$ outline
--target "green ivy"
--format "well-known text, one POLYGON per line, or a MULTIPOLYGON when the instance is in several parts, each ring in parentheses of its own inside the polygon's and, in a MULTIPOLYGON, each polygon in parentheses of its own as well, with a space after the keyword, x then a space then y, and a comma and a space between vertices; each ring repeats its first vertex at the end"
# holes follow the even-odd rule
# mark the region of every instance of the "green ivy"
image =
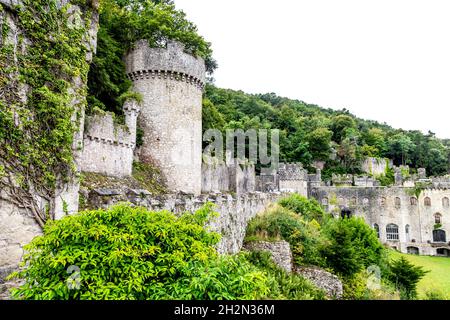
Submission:
POLYGON ((54 215, 54 199, 60 182, 67 182, 75 169, 72 147, 75 133, 79 127, 80 112, 85 107, 86 85, 89 65, 86 61, 87 48, 83 44, 86 31, 86 26, 90 26, 93 9, 91 0, 73 0, 62 6, 61 1, 51 0, 23 0, 21 5, 14 7, 12 12, 17 18, 17 25, 21 33, 17 40, 12 39, 6 23, 2 25, 2 46, 0 51, 0 143, 3 147, 0 151, 0 157, 4 173, 0 186, 11 191, 12 199, 18 205, 32 211, 41 225, 54 215), (49 216, 39 210, 34 195, 37 194, 47 202, 49 216), (81 17, 69 10, 77 5, 83 13, 81 17), (26 38, 26 51, 22 48, 26 38), (27 93, 24 98, 22 91, 27 93))

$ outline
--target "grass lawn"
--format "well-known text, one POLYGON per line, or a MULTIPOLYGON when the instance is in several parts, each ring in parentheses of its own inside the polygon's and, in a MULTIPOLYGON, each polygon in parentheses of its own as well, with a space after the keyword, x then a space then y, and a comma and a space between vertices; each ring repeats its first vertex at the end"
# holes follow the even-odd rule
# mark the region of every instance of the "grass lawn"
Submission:
POLYGON ((448 299, 450 299, 450 258, 442 257, 420 256, 416 255, 402 254, 395 251, 391 251, 391 258, 397 259, 402 256, 406 258, 415 265, 424 267, 424 269, 429 271, 419 283, 418 288, 419 299, 424 297, 426 292, 431 291, 437 291, 442 293, 448 299))

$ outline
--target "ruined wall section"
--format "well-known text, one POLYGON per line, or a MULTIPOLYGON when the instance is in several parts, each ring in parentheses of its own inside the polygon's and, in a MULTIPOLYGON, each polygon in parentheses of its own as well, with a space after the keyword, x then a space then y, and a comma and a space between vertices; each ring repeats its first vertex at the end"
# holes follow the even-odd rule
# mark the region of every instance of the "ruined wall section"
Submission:
POLYGON ((308 183, 309 179, 307 170, 303 169, 303 165, 296 163, 280 163, 278 171, 278 176, 279 190, 283 192, 294 192, 302 195, 306 197, 308 196, 308 183))
POLYGON ((120 124, 116 122, 113 114, 108 112, 104 112, 86 116, 85 125, 83 149, 79 164, 81 171, 100 173, 108 176, 121 177, 131 176, 132 172, 133 153, 136 145, 136 123, 139 112, 139 107, 134 100, 126 101, 124 106, 125 118, 125 124, 120 124))
POLYGON ((202 150, 202 92, 205 81, 205 64, 203 59, 194 57, 185 53, 183 45, 175 42, 169 42, 166 48, 150 48, 147 41, 142 40, 136 43, 134 49, 129 52, 125 58, 128 76, 133 82, 135 91, 143 95, 142 109, 138 119, 138 126, 143 129, 143 144, 139 151, 140 161, 151 163, 160 169, 170 190, 196 194, 201 194, 202 150))
POLYGON ((368 174, 370 174, 374 176, 380 176, 385 174, 388 168, 394 167, 393 166, 392 160, 384 159, 386 158, 380 158, 368 157, 363 161, 362 166, 362 171, 368 174))

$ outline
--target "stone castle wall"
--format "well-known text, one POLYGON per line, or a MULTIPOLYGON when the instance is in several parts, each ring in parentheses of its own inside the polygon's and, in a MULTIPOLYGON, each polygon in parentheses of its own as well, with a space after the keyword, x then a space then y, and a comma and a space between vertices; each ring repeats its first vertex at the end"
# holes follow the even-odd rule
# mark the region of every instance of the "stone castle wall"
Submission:
MULTIPOLYGON (((36 236, 42 233, 41 229, 30 212, 10 202, 5 190, 0 190, 2 200, 0 200, 0 284, 5 273, 4 271, 16 268, 23 254, 23 246, 30 242, 36 236)), ((6 42, 13 44, 15 52, 25 52, 30 42, 23 30, 20 29, 16 12, 14 6, 22 4, 21 0, 0 0, 0 6, 3 8, 0 11, 0 25, 5 21, 10 29, 6 37, 6 42), (19 44, 19 38, 23 38, 19 44)), ((58 196, 53 200, 55 205, 55 216, 58 218, 63 217, 65 209, 70 213, 78 211, 78 192, 79 186, 74 176, 72 180, 70 183, 62 185, 57 191, 58 196)), ((90 3, 93 9, 90 17, 91 25, 88 26, 82 42, 74 45, 85 46, 87 49, 85 58, 88 63, 92 60, 92 56, 96 49, 98 22, 98 0, 92 0, 90 3)), ((73 148, 76 161, 80 155, 79 148, 82 144, 84 121, 84 110, 81 110, 80 126, 79 131, 75 134, 73 148)), ((87 85, 81 81, 79 75, 70 80, 70 87, 69 92, 73 93, 87 85)), ((67 12, 74 15, 78 13, 83 18, 86 13, 81 10, 76 4, 69 7, 67 12)), ((26 103, 26 97, 29 86, 25 85, 19 85, 19 95, 26 103)), ((45 205, 39 196, 35 195, 39 206, 43 209, 45 205)), ((62 0, 56 3, 61 6, 70 3, 70 1, 62 0)), ((76 99, 74 95, 73 103, 79 103, 76 99)), ((12 78, 17 77, 17 74, 11 74, 12 78)), ((73 114, 74 121, 77 114, 73 114)))
POLYGON ((169 42, 166 48, 150 48, 146 41, 139 41, 133 50, 128 53, 125 59, 128 74, 134 85, 134 90, 143 95, 143 101, 141 113, 138 119, 139 126, 143 129, 143 144, 140 150, 140 161, 151 163, 159 168, 164 176, 169 190, 197 194, 201 194, 202 112, 202 91, 205 80, 205 65, 203 59, 194 57, 184 52, 182 45, 174 42, 169 42))
POLYGON ((131 176, 132 170, 133 154, 136 143, 136 122, 139 109, 136 102, 132 101, 126 101, 124 108, 126 120, 124 125, 116 123, 114 119, 114 115, 108 112, 86 116, 85 122, 84 141, 82 154, 79 160, 79 166, 81 171, 86 172, 92 172, 104 174, 109 176, 122 177, 131 176))
POLYGON ((280 163, 280 166, 278 170, 278 187, 280 191, 287 192, 295 192, 307 197, 308 193, 308 174, 307 170, 303 169, 302 165, 295 163, 280 163))
POLYGON ((385 173, 388 168, 393 166, 392 160, 388 160, 383 158, 378 158, 368 157, 363 161, 362 166, 362 171, 368 174, 370 174, 374 176, 379 176, 385 174, 385 173))
POLYGON ((202 193, 217 192, 234 192, 238 194, 253 192, 256 190, 256 174, 254 165, 246 163, 240 163, 240 161, 236 159, 232 160, 229 164, 219 162, 214 159, 206 159, 202 164, 202 174, 201 179, 202 193))
POLYGON ((197 210, 207 202, 211 202, 215 204, 214 210, 221 215, 210 225, 213 231, 221 233, 222 239, 217 248, 220 253, 227 253, 232 254, 237 253, 241 250, 246 231, 247 224, 256 214, 265 210, 271 203, 275 202, 287 194, 277 192, 273 193, 262 193, 258 192, 235 195, 218 193, 204 194, 197 196, 185 194, 169 194, 161 196, 154 196, 142 190, 119 190, 97 189, 89 192, 87 198, 88 206, 96 208, 107 208, 120 202, 130 202, 136 205, 142 206, 154 211, 167 210, 175 213, 192 212, 197 210))
POLYGON ((343 209, 350 210, 352 215, 361 217, 372 227, 378 226, 381 241, 404 252, 408 252, 408 247, 418 247, 420 254, 435 255, 438 248, 448 248, 448 238, 446 243, 437 243, 433 241, 433 232, 435 228, 435 215, 439 213, 442 217, 442 224, 440 228, 446 232, 447 238, 450 234, 450 209, 445 199, 450 199, 450 189, 425 189, 418 198, 414 194, 413 189, 400 187, 319 187, 311 190, 311 195, 315 198, 330 212, 339 217, 343 209), (398 226, 399 240, 390 240, 387 236, 387 227, 390 223, 398 226))

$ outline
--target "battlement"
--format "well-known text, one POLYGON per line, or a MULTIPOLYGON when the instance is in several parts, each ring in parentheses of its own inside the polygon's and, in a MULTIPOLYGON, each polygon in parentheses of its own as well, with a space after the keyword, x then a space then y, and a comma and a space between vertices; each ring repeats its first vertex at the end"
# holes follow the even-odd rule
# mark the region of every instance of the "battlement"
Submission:
POLYGON ((125 124, 120 124, 115 121, 115 116, 109 112, 99 112, 92 115, 86 116, 84 136, 83 142, 84 146, 79 161, 80 171, 93 172, 105 174, 111 176, 130 176, 132 170, 133 152, 136 145, 136 122, 140 110, 138 104, 133 100, 127 100, 124 105, 125 120, 125 124))
POLYGON ((185 52, 184 45, 178 42, 173 41, 169 41, 166 48, 151 48, 146 40, 139 40, 135 45, 127 54, 125 58, 126 72, 132 81, 137 81, 152 78, 168 79, 177 80, 189 83, 203 89, 205 78, 206 67, 203 59, 199 57, 195 57, 185 52))
POLYGON ((291 180, 297 180, 308 181, 308 174, 307 170, 304 169, 302 164, 298 163, 280 163, 278 171, 279 179, 284 181, 291 180))

